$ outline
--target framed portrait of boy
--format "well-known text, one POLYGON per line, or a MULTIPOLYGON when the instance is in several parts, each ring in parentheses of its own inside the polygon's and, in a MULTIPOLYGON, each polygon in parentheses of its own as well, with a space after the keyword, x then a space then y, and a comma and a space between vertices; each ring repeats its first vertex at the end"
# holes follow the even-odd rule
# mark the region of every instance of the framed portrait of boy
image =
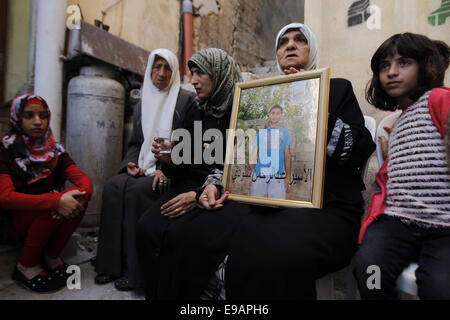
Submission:
POLYGON ((321 208, 323 199, 324 177, 325 166, 330 72, 329 68, 238 83, 235 88, 232 114, 228 134, 223 180, 224 190, 230 192, 229 199, 252 204, 277 207, 300 207, 321 208))

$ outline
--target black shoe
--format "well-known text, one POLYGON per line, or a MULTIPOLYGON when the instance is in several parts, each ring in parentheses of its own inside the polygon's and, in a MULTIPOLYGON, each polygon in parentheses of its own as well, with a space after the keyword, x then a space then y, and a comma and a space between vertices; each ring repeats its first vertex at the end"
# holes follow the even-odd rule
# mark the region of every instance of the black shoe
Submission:
POLYGON ((52 276, 55 278, 56 278, 63 282, 63 283, 65 286, 68 278, 69 278, 70 274, 67 273, 67 270, 69 266, 67 263, 63 262, 63 264, 61 264, 56 267, 55 268, 48 271, 47 272, 52 276))
POLYGON ((12 275, 12 279, 18 283, 21 286, 33 292, 38 293, 48 293, 55 292, 59 290, 63 287, 60 280, 55 278, 48 274, 44 271, 39 274, 31 279, 26 278, 20 270, 16 266, 12 275))
POLYGON ((43 267, 47 274, 51 276, 56 279, 60 280, 62 285, 65 286, 68 279, 70 275, 67 273, 67 269, 69 266, 68 264, 64 262, 56 267, 52 269, 48 266, 43 255, 41 257, 41 266, 43 267))
POLYGON ((134 289, 135 289, 129 282, 129 281, 128 277, 123 276, 114 282, 114 285, 117 290, 122 291, 130 291, 134 289))
POLYGON ((105 284, 110 282, 116 279, 118 277, 105 274, 98 274, 95 278, 94 280, 96 284, 105 284))

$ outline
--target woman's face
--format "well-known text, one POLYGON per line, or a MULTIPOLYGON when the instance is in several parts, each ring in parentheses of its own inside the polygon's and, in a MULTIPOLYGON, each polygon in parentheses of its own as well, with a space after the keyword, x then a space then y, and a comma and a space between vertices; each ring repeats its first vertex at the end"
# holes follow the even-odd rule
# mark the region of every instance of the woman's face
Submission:
POLYGON ((198 96, 201 100, 205 100, 212 95, 213 91, 213 84, 212 80, 208 75, 204 73, 197 67, 192 67, 191 70, 192 75, 192 79, 191 82, 194 87, 196 91, 198 96))
POLYGON ((47 111, 44 106, 37 104, 30 104, 25 107, 22 114, 22 128, 25 134, 32 138, 42 138, 45 134, 47 130, 49 122, 49 115, 47 111))
POLYGON ((278 43, 277 56, 279 64, 282 70, 288 69, 292 67, 296 68, 297 70, 304 69, 307 63, 309 58, 310 48, 308 44, 305 36, 298 30, 291 30, 286 32, 283 36, 281 36, 278 43))
POLYGON ((151 75, 151 79, 154 86, 161 90, 162 90, 168 87, 171 79, 172 73, 172 71, 169 64, 165 59, 158 56, 156 56, 152 67, 151 75))

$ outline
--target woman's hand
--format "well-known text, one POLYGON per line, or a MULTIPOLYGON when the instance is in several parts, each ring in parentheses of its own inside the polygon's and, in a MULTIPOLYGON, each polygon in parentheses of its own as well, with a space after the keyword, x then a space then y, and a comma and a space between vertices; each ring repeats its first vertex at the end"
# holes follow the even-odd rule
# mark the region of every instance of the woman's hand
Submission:
POLYGON ((51 213, 52 218, 58 220, 62 219, 62 214, 61 216, 58 212, 55 212, 51 213))
POLYGON ((379 139, 382 152, 383 160, 386 160, 387 156, 388 156, 389 142, 390 135, 393 129, 393 127, 386 127, 386 126, 382 128, 387 132, 389 138, 383 137, 385 136, 380 136, 379 139))
POLYGON ((152 187, 153 191, 157 190, 156 189, 157 186, 161 194, 167 191, 169 187, 169 180, 165 177, 164 173, 160 170, 156 170, 155 172, 150 175, 150 176, 154 176, 152 187))
POLYGON ((138 167, 135 163, 131 162, 130 161, 127 165, 127 172, 130 176, 137 177, 145 175, 143 169, 138 167))
MULTIPOLYGON (((161 145, 158 141, 161 139, 155 136, 154 141, 152 144, 152 148, 151 150, 154 155, 156 159, 163 163, 170 164, 171 162, 171 153, 161 153, 160 151, 161 145)), ((172 148, 174 144, 172 141, 172 148)))
POLYGON ((161 214, 167 217, 172 218, 176 218, 188 212, 193 209, 196 205, 196 191, 190 191, 192 192, 183 193, 179 195, 162 205, 161 210, 161 214))
POLYGON ((302 69, 298 70, 292 67, 288 68, 290 69, 284 69, 283 71, 285 75, 295 74, 296 73, 303 72, 306 70, 302 69))
POLYGON ((78 190, 72 190, 62 195, 59 201, 57 211, 59 214, 68 219, 73 217, 77 215, 83 211, 85 207, 75 198, 78 197, 84 196, 87 192, 82 192, 78 190))
POLYGON ((219 192, 218 188, 214 185, 210 183, 204 190, 199 198, 199 203, 207 210, 215 210, 219 209, 223 207, 223 204, 228 197, 229 195, 229 191, 225 192, 219 199, 219 192))

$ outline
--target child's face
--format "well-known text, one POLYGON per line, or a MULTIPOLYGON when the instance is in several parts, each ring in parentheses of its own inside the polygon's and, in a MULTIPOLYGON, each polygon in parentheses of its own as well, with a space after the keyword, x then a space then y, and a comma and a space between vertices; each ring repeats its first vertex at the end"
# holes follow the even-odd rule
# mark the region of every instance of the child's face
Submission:
POLYGON ((411 102, 409 98, 416 89, 418 85, 418 77, 419 65, 415 59, 402 57, 397 52, 395 55, 386 57, 381 63, 379 67, 379 76, 382 87, 386 93, 397 101, 401 107, 409 104, 411 102))
POLYGON ((47 130, 48 126, 48 113, 44 106, 37 104, 30 104, 25 107, 22 116, 22 128, 25 134, 30 137, 38 139, 43 137, 47 130))
POLYGON ((281 118, 282 114, 282 110, 281 110, 278 108, 273 108, 269 113, 269 117, 271 125, 272 124, 278 124, 281 118))

